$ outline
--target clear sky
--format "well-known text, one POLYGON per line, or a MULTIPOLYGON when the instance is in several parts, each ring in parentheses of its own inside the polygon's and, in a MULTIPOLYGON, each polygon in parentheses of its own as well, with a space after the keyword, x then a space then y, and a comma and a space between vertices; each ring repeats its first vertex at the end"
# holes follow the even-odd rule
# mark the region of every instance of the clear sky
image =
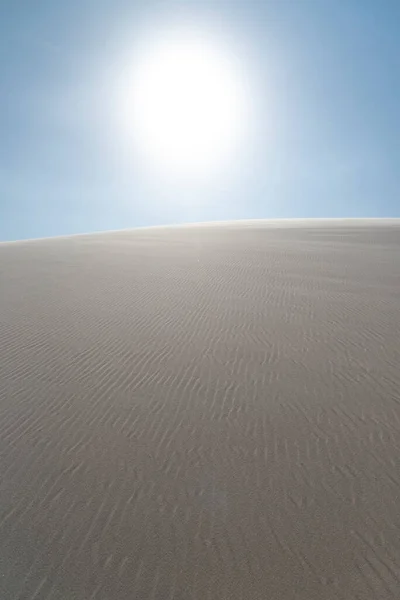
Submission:
POLYGON ((209 0, 164 1, 140 0, 1 0, 0 13, 0 241, 177 222, 253 218, 308 217, 400 217, 400 0, 209 0), (157 171, 145 170, 136 153, 127 151, 129 127, 122 133, 120 114, 122 103, 116 100, 119 77, 129 55, 134 60, 137 40, 166 31, 184 19, 194 29, 218 36, 231 51, 230 61, 240 66, 248 99, 249 131, 230 174, 197 181, 164 180, 157 171))

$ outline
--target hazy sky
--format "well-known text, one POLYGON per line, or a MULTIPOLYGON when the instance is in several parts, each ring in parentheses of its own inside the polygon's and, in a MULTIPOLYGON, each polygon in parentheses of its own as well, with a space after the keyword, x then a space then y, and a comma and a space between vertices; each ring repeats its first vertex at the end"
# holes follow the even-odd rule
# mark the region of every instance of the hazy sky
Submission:
POLYGON ((400 0, 189 0, 180 2, 119 0, 1 0, 0 13, 0 240, 7 240, 177 222, 247 218, 373 216, 400 216, 400 38, 400 0), (183 18, 201 32, 216 31, 231 50, 233 62, 244 66, 246 92, 251 95, 251 130, 229 175, 185 183, 160 179, 156 171, 145 174, 133 151, 130 159, 118 120, 117 84, 122 65, 135 53, 135 43, 142 35, 172 27, 183 18))

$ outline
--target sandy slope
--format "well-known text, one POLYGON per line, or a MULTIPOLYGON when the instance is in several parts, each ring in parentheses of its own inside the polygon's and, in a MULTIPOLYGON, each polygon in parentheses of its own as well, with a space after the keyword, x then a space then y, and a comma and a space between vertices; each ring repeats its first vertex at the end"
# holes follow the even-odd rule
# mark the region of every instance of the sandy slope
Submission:
POLYGON ((399 599, 400 587, 400 222, 255 222, 147 229, 0 245, 0 598, 4 600, 302 600, 399 599))

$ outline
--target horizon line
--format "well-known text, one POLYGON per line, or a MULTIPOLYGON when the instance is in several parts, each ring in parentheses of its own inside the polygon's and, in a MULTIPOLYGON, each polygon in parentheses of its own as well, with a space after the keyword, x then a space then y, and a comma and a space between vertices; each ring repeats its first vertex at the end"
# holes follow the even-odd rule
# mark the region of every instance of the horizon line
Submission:
POLYGON ((366 221, 385 222, 400 222, 400 217, 282 217, 280 218, 252 218, 191 222, 162 224, 158 225, 147 225, 117 229, 106 230, 99 230, 84 232, 28 238, 22 238, 14 240, 0 240, 0 245, 50 240, 65 239, 102 234, 134 231, 146 229, 155 229, 180 227, 234 224, 254 222, 274 223, 289 222, 304 222, 308 221, 317 222, 339 221, 362 222, 366 221))

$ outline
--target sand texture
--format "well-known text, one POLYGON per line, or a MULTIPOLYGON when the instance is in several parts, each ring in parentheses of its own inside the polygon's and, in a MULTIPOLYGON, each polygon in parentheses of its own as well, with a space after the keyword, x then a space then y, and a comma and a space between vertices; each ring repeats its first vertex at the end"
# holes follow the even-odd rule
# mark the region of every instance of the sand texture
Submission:
POLYGON ((0 244, 0 600, 398 600, 400 596, 400 221, 242 222, 149 229, 0 244))

